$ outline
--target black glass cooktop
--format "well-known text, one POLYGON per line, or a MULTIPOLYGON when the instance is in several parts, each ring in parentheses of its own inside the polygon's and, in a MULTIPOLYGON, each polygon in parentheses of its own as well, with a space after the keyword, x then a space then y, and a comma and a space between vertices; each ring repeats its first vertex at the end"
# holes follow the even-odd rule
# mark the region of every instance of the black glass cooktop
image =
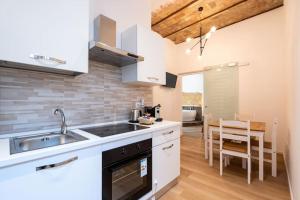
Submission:
POLYGON ((105 137, 120 134, 128 132, 140 130, 145 129, 150 127, 147 127, 134 124, 131 124, 124 123, 120 124, 115 124, 103 126, 94 127, 82 129, 81 130, 85 131, 94 135, 96 135, 100 137, 105 137))

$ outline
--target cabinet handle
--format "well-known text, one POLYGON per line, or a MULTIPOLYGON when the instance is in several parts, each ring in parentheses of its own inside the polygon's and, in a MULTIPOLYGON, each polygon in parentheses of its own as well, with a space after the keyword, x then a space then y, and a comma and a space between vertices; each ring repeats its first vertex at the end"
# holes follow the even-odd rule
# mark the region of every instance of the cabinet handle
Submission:
POLYGON ((168 135, 173 133, 175 131, 171 130, 173 131, 163 133, 163 135, 168 135))
POLYGON ((139 56, 136 55, 131 53, 127 53, 127 55, 136 59, 140 58, 139 57, 139 56))
POLYGON ((171 145, 167 147, 163 147, 162 150, 166 150, 171 148, 175 145, 173 144, 171 144, 171 145))
POLYGON ((34 54, 30 54, 30 55, 29 57, 36 60, 43 60, 55 62, 59 64, 66 64, 66 61, 64 60, 59 59, 52 57, 45 56, 41 55, 34 54))
POLYGON ((68 164, 77 160, 78 160, 78 156, 71 158, 67 160, 57 163, 46 165, 41 166, 37 167, 36 166, 36 171, 44 170, 52 168, 54 168, 68 164))
POLYGON ((146 77, 150 80, 154 80, 159 81, 159 78, 155 77, 146 77))

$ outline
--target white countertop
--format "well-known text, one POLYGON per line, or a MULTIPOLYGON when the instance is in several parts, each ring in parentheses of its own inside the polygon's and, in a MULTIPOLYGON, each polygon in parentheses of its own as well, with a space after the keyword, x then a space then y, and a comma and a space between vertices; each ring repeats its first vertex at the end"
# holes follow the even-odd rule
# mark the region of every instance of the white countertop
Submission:
POLYGON ((99 137, 80 130, 78 128, 83 128, 97 126, 101 126, 118 123, 123 123, 128 121, 121 121, 117 122, 106 123, 86 125, 82 126, 71 127, 68 129, 89 139, 88 140, 62 145, 41 149, 20 153, 10 155, 9 138, 10 137, 29 135, 40 133, 47 133, 57 131, 57 129, 27 132, 5 135, 0 136, 0 169, 9 166, 17 164, 47 157, 67 152, 86 148, 96 146, 103 144, 137 136, 153 132, 158 130, 172 127, 176 126, 180 126, 180 122, 165 121, 156 123, 147 127, 151 128, 114 135, 106 137, 99 137))

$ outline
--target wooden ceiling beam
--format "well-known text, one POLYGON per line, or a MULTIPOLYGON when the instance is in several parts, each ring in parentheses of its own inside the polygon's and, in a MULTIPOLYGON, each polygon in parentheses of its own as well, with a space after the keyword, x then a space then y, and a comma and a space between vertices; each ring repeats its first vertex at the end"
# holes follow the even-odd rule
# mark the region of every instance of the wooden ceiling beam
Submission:
MULTIPOLYGON (((225 26, 218 27, 218 29, 221 29, 235 24, 251 18, 262 14, 278 8, 284 6, 282 5, 284 4, 280 5, 266 11, 263 11, 258 13, 254 15, 249 16, 238 21, 236 21, 232 23, 224 25, 225 26)), ((195 37, 193 38, 197 38, 200 37, 200 34, 195 37)))
POLYGON ((152 27, 153 27, 159 24, 169 18, 180 12, 190 6, 200 0, 194 0, 192 1, 189 3, 188 3, 179 9, 171 13, 165 17, 161 19, 153 24, 152 23, 152 27))
POLYGON ((186 7, 185 6, 194 0, 175 0, 173 4, 168 4, 168 6, 162 6, 162 9, 152 13, 152 23, 154 24, 159 21, 161 21, 157 26, 152 26, 152 30, 158 33, 163 37, 170 39, 176 44, 184 42, 187 37, 195 38, 199 37, 199 26, 201 23, 202 29, 202 35, 206 34, 212 26, 216 26, 219 29, 223 28, 242 21, 277 8, 284 5, 284 0, 200 0, 186 7), (204 11, 201 17, 197 11, 200 6, 204 6, 204 11), (186 9, 179 10, 184 7, 186 9))
POLYGON ((208 19, 217 15, 228 10, 229 10, 234 7, 246 2, 248 0, 242 0, 238 2, 217 12, 210 15, 206 17, 201 19, 202 20, 198 20, 184 27, 177 30, 166 35, 163 35, 164 38, 168 37, 177 33, 190 27, 191 26, 192 26, 198 23, 208 19))

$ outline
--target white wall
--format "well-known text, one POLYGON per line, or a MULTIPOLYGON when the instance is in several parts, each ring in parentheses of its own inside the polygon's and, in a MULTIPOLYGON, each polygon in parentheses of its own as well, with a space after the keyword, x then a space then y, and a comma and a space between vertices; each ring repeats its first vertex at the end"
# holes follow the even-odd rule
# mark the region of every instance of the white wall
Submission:
MULTIPOLYGON (((182 116, 181 118, 182 112, 181 113, 182 99, 182 94, 181 77, 178 77, 177 81, 176 88, 170 88, 159 86, 157 86, 153 87, 153 103, 154 105, 158 104, 158 103, 162 105, 161 110, 161 114, 164 119, 168 120, 177 121, 181 121, 182 116)), ((176 46, 170 41, 166 39, 165 42, 166 49, 165 56, 166 68, 167 72, 169 72, 174 74, 178 74, 178 70, 176 66, 177 65, 175 57, 177 56, 176 51, 176 46)))
POLYGON ((93 21, 98 15, 102 14, 117 21, 117 39, 116 46, 121 49, 121 32, 134 25, 138 24, 151 29, 151 7, 150 0, 125 0, 127 1, 121 0, 90 0, 90 40, 93 40, 93 35, 94 31, 93 26, 93 21))
MULTIPOLYGON (((279 127, 279 141, 281 141, 286 135, 285 101, 284 52, 285 43, 284 40, 284 11, 283 7, 260 15, 233 25, 216 31, 208 41, 201 61, 197 56, 199 53, 198 48, 189 55, 185 55, 185 50, 190 47, 195 41, 187 44, 183 43, 176 46, 176 65, 175 65, 177 73, 182 73, 196 70, 200 70, 205 66, 221 64, 234 61, 245 62, 250 62, 250 66, 241 68, 239 74, 239 112, 244 113, 254 113, 257 120, 267 122, 269 132, 274 117, 278 117, 280 122, 279 127)), ((283 144, 279 143, 279 150, 282 151, 283 144)), ((266 135, 267 140, 270 140, 270 134, 266 135)))
POLYGON ((288 123, 287 124, 287 135, 283 140, 286 144, 284 153, 285 159, 287 165, 288 173, 292 194, 292 198, 296 200, 300 199, 300 158, 299 154, 300 140, 300 108, 299 104, 300 100, 300 37, 299 39, 300 31, 299 21, 300 15, 300 4, 299 0, 285 0, 286 28, 286 36, 285 43, 287 44, 286 49, 286 63, 287 85, 287 102, 286 106, 288 123))
POLYGON ((202 73, 198 73, 198 74, 187 75, 182 77, 182 92, 191 93, 203 93, 203 75, 202 73))

